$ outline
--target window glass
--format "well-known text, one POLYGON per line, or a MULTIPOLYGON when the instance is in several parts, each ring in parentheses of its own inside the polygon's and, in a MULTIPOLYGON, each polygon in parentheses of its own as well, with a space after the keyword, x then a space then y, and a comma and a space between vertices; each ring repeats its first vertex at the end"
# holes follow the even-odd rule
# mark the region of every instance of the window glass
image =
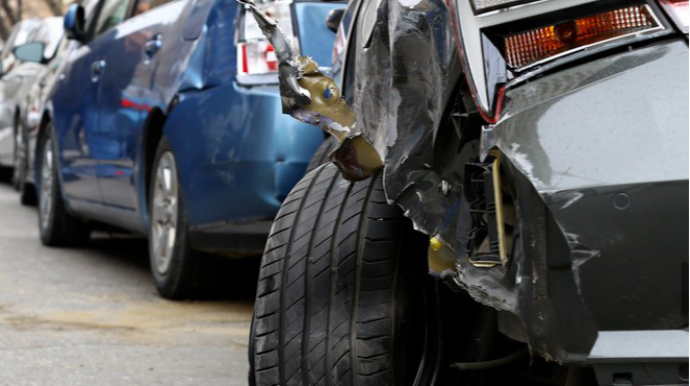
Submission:
POLYGON ((3 52, 0 56, 0 61, 2 64, 2 73, 4 74, 10 71, 15 64, 15 57, 13 52, 14 48, 27 42, 30 34, 35 30, 38 25, 38 21, 33 19, 28 19, 20 22, 16 24, 12 31, 3 48, 3 52))
POLYGON ((62 17, 50 17, 42 20, 39 26, 29 34, 27 41, 44 43, 45 47, 44 52, 44 57, 48 59, 53 57, 57 49, 57 47, 63 36, 63 21, 62 17))
POLYGON ((96 36, 101 34, 125 20, 129 3, 129 0, 105 0, 99 15, 96 27, 96 36))
POLYGON ((168 3, 175 0, 139 0, 134 10, 134 16, 141 14, 148 11, 152 9, 168 3))

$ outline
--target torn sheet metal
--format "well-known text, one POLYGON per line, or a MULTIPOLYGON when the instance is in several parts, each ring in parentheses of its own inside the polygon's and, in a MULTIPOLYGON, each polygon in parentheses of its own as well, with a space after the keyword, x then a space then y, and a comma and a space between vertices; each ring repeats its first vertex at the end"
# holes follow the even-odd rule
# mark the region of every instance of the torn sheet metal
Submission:
POLYGON ((291 115, 297 120, 318 126, 337 139, 338 145, 331 155, 331 159, 338 167, 346 179, 355 181, 367 178, 384 166, 381 158, 370 142, 357 131, 354 112, 342 97, 334 81, 319 70, 318 64, 309 57, 295 55, 288 41, 276 21, 268 16, 250 0, 237 0, 247 4, 264 34, 274 47, 279 63, 279 79, 284 113, 291 115))
MULTIPOLYGON (((345 120, 349 133, 344 138, 359 138, 384 159, 384 181, 388 201, 400 205, 418 230, 429 235, 457 256, 457 280, 476 301, 503 312, 501 330, 513 338, 527 342, 534 353, 561 363, 585 361, 601 328, 621 327, 621 318, 610 310, 619 310, 621 300, 628 306, 645 296, 633 277, 611 293, 618 296, 602 299, 617 272, 635 272, 635 267, 626 266, 621 253, 640 254, 620 245, 639 245, 645 239, 642 228, 630 229, 630 225, 650 220, 647 210, 619 216, 611 225, 591 217, 604 207, 609 211, 618 186, 649 203, 654 196, 638 183, 661 182, 668 185, 664 190, 678 207, 687 208, 676 193, 687 189, 687 168, 667 165, 687 165, 687 118, 672 111, 687 111, 687 88, 679 90, 677 79, 687 79, 687 47, 683 41, 619 54, 544 77, 507 92, 503 116, 496 126, 486 127, 462 93, 464 76, 460 75, 455 40, 446 3, 440 0, 377 0, 361 2, 351 37, 343 91, 356 114, 351 125, 345 120), (515 224, 520 243, 513 242, 508 264, 487 269, 474 266, 469 260, 474 226, 466 164, 486 160, 491 150, 499 150, 504 160, 504 172, 516 191, 519 216, 515 224), (684 63, 685 72, 677 74, 675 84, 659 85, 675 78, 663 74, 684 63), (683 95, 669 95, 668 89, 683 91, 683 95), (608 224, 629 232, 612 232, 608 224), (641 156, 648 149, 655 157, 641 156)), ((667 310, 674 309, 665 304, 658 317, 635 310, 640 319, 664 328, 687 322, 687 317, 667 310)), ((311 99, 319 94, 306 88, 310 75, 322 89, 332 84, 304 70, 308 62, 291 61, 286 64, 297 68, 299 91, 311 99)), ((315 108, 296 116, 301 120, 328 126, 328 115, 315 108)), ((650 276, 643 284, 657 287, 653 293, 663 293, 664 283, 653 283, 650 276)), ((346 174, 351 180, 367 176, 364 172, 346 174)), ((291 114, 310 104, 292 104, 291 114)), ((655 267, 656 273, 668 275, 667 267, 655 267)), ((676 236, 671 236, 672 245, 679 244, 676 236)))

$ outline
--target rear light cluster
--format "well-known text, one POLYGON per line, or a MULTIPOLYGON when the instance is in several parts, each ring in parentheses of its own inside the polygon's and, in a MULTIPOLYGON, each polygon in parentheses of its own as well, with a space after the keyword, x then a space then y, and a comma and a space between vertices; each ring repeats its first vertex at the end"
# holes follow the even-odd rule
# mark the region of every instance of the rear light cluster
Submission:
POLYGON ((487 122, 494 123, 500 120, 504 94, 507 89, 521 84, 558 66, 612 49, 628 46, 652 39, 675 35, 679 29, 687 35, 690 19, 689 0, 479 0, 447 0, 454 12, 459 54, 468 85, 479 111, 487 122))
POLYGON ((519 70, 522 68, 534 65, 544 61, 554 59, 564 54, 596 44, 600 44, 609 40, 659 27, 658 22, 654 19, 647 5, 636 5, 552 25, 511 35, 505 38, 505 58, 509 67, 519 70))
MULTIPOLYGON (((243 74, 253 75, 256 74, 268 74, 278 72, 278 60, 274 48, 265 37, 251 13, 247 12, 245 15, 241 41, 237 46, 238 52, 237 56, 238 60, 238 73, 243 74)), ((294 33, 290 1, 277 1, 275 2, 257 2, 259 8, 265 12, 268 16, 277 21, 286 38, 290 41, 295 52, 299 52, 297 40, 294 33)))
POLYGON ((689 0, 659 0, 662 6, 673 20, 680 30, 687 34, 689 30, 690 18, 689 0))

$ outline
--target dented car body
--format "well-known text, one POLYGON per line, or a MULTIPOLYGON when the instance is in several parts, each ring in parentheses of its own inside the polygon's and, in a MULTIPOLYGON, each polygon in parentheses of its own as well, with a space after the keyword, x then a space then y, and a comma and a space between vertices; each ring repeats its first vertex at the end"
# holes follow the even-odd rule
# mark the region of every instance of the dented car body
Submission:
MULTIPOLYGON (((351 138, 362 136, 383 159, 383 180, 388 203, 400 205, 417 230, 431 237, 430 267, 442 267, 435 272, 451 285, 465 290, 479 303, 498 310, 498 327, 505 336, 528 344, 532 354, 564 365, 593 366, 600 384, 687 384, 688 334, 688 256, 686 248, 688 228, 688 30, 661 1, 525 1, 355 0, 349 4, 336 39, 333 77, 355 114, 351 138), (551 39, 562 46, 543 48, 539 39, 551 39), (626 25, 615 31, 611 25, 622 14, 626 25), (590 22, 605 30, 584 35, 590 22)), ((342 147, 331 155, 347 179, 354 179, 343 166, 342 147)))

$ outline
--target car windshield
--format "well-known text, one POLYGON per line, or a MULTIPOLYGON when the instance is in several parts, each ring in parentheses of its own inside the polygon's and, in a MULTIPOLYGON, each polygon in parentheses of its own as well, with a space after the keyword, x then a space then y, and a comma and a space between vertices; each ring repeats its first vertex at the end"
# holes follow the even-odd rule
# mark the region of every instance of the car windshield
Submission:
POLYGON ((63 17, 51 17, 43 20, 41 24, 32 35, 29 40, 34 41, 39 41, 45 43, 44 57, 48 59, 53 58, 63 36, 63 17))

